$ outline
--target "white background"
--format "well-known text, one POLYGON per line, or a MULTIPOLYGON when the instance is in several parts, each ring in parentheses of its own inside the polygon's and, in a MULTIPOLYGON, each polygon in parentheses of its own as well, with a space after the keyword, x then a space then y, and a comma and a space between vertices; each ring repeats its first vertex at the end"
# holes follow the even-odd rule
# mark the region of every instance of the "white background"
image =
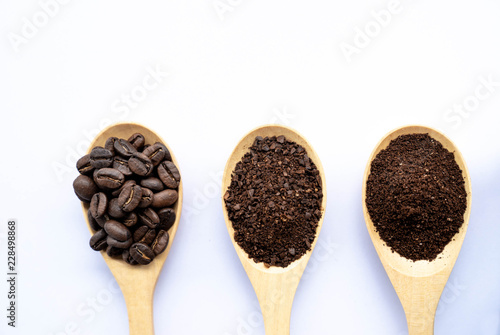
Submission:
POLYGON ((255 127, 269 123, 282 123, 297 129, 311 142, 325 166, 328 191, 328 206, 318 244, 295 297, 291 325, 291 334, 407 334, 404 312, 371 243, 362 215, 361 198, 362 175, 368 158, 378 140, 393 128, 414 122, 442 129, 459 146, 470 168, 473 190, 473 210, 465 242, 438 309, 434 332, 439 335, 500 335, 500 138, 499 131, 500 85, 500 3, 496 1, 460 1, 402 0, 381 29, 371 12, 389 9, 388 1, 265 1, 261 0, 147 1, 70 1, 57 7, 46 23, 39 1, 3 0, 0 5, 0 98, 2 155, 0 169, 0 269, 5 273, 6 222, 10 217, 19 221, 19 272, 18 329, 5 326, 6 281, 0 280, 0 334, 128 334, 126 307, 101 256, 88 247, 89 235, 71 184, 77 173, 73 166, 78 152, 86 151, 89 140, 105 123, 130 120, 150 127, 164 138, 177 156, 184 181, 184 210, 177 235, 155 292, 155 326, 157 334, 206 334, 213 335, 264 334, 255 294, 229 239, 222 216, 219 180, 226 161, 240 137, 255 127), (155 68, 170 74, 141 98, 143 79, 155 68), (358 50, 348 62, 340 47, 346 44, 355 46, 356 30, 372 28, 369 42, 358 36, 358 50), (120 100, 131 93, 141 100, 130 109, 120 100), (460 115, 448 109, 465 102, 472 111, 460 115), (218 13, 213 4, 226 4, 232 10, 218 13), (481 82, 489 78, 497 84, 488 89, 481 82), (480 85, 480 100, 474 95, 480 85), (89 307, 96 298, 97 308, 89 307))

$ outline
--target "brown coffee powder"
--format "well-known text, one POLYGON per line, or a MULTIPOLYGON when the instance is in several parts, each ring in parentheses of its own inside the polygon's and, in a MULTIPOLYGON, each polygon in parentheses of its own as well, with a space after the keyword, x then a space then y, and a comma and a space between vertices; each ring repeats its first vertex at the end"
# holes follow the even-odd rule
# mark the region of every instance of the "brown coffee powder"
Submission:
POLYGON ((262 138, 258 135, 249 150, 236 165, 232 175, 232 181, 224 196, 226 207, 234 229, 234 239, 243 250, 256 262, 264 262, 266 266, 274 266, 285 267, 305 254, 315 239, 318 222, 322 215, 321 206, 323 196, 319 172, 315 164, 311 161, 303 147, 294 142, 289 141, 283 136, 262 138))
POLYGON ((445 149, 441 143, 426 134, 411 134, 401 136, 391 141, 388 147, 377 155, 371 164, 371 172, 368 178, 366 188, 366 205, 374 225, 382 240, 394 251, 404 257, 414 261, 421 260, 434 260, 459 231, 463 223, 467 197, 462 172, 455 160, 454 154, 445 149))

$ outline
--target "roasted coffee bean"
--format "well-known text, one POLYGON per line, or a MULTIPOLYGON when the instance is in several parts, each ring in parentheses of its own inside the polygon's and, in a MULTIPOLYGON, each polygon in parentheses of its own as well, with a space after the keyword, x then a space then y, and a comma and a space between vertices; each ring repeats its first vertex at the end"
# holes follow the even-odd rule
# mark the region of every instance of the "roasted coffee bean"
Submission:
POLYGON ((139 242, 146 234, 150 229, 148 226, 144 225, 141 225, 143 226, 138 227, 134 233, 133 236, 133 238, 135 242, 139 242))
POLYGON ((174 163, 169 161, 163 161, 159 166, 157 170, 158 171, 158 175, 161 180, 165 185, 167 187, 173 189, 177 188, 179 184, 181 178, 178 170, 174 163))
POLYGON ((116 169, 110 168, 103 168, 98 170, 95 170, 94 177, 95 182, 101 189, 106 190, 112 190, 121 187, 125 180, 125 176, 121 172, 116 169))
POLYGON ((84 175, 80 175, 74 180, 73 185, 74 191, 77 196, 80 200, 84 202, 89 203, 93 195, 98 192, 98 188, 95 182, 89 177, 84 175))
POLYGON ((134 210, 139 204, 141 200, 142 195, 142 191, 141 187, 137 185, 129 186, 123 188, 118 198, 118 204, 122 209, 122 210, 126 212, 130 212, 134 210))
POLYGON ((119 241, 126 241, 130 238, 132 237, 130 230, 124 225, 121 223, 117 221, 113 220, 109 220, 104 224, 104 229, 108 235, 119 241))
POLYGON ((118 204, 118 199, 116 198, 114 198, 110 200, 108 206, 108 214, 112 217, 116 219, 121 219, 125 217, 128 213, 124 212, 118 204))
POLYGON ((122 220, 122 221, 125 226, 130 227, 134 226, 138 221, 137 215, 133 212, 129 212, 122 220))
POLYGON ((142 238, 139 242, 149 245, 153 242, 157 234, 155 229, 149 229, 145 235, 142 238))
POLYGON ((153 195, 153 201, 151 205, 151 206, 157 208, 162 208, 170 206, 176 202, 178 197, 178 194, 176 190, 171 189, 167 189, 165 190, 160 192, 153 195))
POLYGON ((122 256, 122 260, 128 263, 128 260, 130 256, 129 249, 124 249, 121 255, 122 256))
POLYGON ((90 153, 90 163, 93 167, 97 169, 109 167, 112 165, 113 161, 113 153, 110 151, 104 148, 100 147, 94 147, 90 153))
POLYGON ((90 246, 93 250, 98 251, 103 250, 107 248, 107 239, 106 241, 107 236, 105 231, 103 230, 105 229, 100 229, 92 236, 89 242, 90 246))
POLYGON ((127 241, 121 242, 123 241, 119 241, 108 235, 106 240, 107 244, 116 248, 125 249, 129 248, 133 243, 133 239, 131 238, 130 237, 127 241))
POLYGON ((168 156, 171 160, 169 151, 168 150, 164 145, 159 142, 156 142, 156 143, 144 149, 143 152, 152 162, 154 166, 156 166, 161 163, 164 159, 167 159, 167 154, 168 152, 168 156))
POLYGON ((115 153, 114 144, 117 139, 118 141, 118 138, 116 137, 111 137, 107 139, 105 143, 104 148, 108 150, 113 153, 113 156, 115 153))
POLYGON ((142 193, 141 200, 138 206, 140 208, 145 208, 150 206, 153 200, 153 192, 147 188, 143 187, 142 188, 142 193))
POLYGON ((169 234, 168 232, 164 230, 160 230, 151 245, 151 248, 155 254, 156 255, 158 255, 164 251, 168 245, 169 241, 169 234))
POLYGON ((140 264, 145 265, 149 264, 154 259, 155 255, 153 251, 148 245, 141 243, 136 243, 131 246, 129 251, 132 258, 140 264))
POLYGON ((89 243, 94 250, 106 250, 108 256, 121 259, 130 265, 149 264, 157 254, 163 252, 168 245, 168 231, 175 222, 176 214, 173 208, 166 208, 176 202, 178 197, 177 190, 180 180, 180 173, 172 161, 168 148, 158 141, 152 145, 146 144, 144 136, 136 132, 126 140, 113 137, 108 138, 103 147, 95 147, 86 155, 79 159, 76 166, 81 175, 73 182, 75 192, 80 200, 90 204, 87 212, 89 225, 92 231, 96 232, 89 243), (158 209, 162 219, 153 207, 158 209))
POLYGON ((171 208, 161 208, 157 213, 160 219, 160 223, 159 228, 160 229, 168 231, 173 225, 175 221, 176 217, 175 211, 171 208))
POLYGON ((143 147, 145 143, 145 139, 143 135, 139 133, 134 133, 136 134, 131 135, 129 139, 128 138, 128 142, 132 144, 136 149, 140 151, 143 147))
POLYGON ((168 161, 172 161, 171 155, 168 149, 163 143, 159 142, 155 142, 161 149, 162 150, 165 152, 164 157, 163 159, 168 161))
POLYGON ((90 155, 88 154, 83 156, 77 161, 76 165, 78 170, 80 174, 88 175, 92 175, 94 168, 91 164, 90 161, 90 155))
POLYGON ((89 208, 94 218, 99 218, 105 214, 108 206, 108 202, 107 199, 106 194, 102 192, 98 192, 92 197, 89 208))
POLYGON ((120 155, 124 157, 131 157, 133 153, 137 152, 137 149, 130 143, 124 139, 117 139, 119 140, 115 140, 114 144, 115 152, 120 155))
POLYGON ((128 161, 129 160, 120 156, 116 156, 114 159, 113 163, 113 167, 121 172, 126 176, 131 176, 132 174, 132 172, 129 167, 128 161))
POLYGON ((89 224, 93 231, 97 231, 101 229, 102 228, 97 222, 92 215, 90 209, 87 212, 87 216, 89 224))
POLYGON ((129 249, 125 249, 122 253, 122 260, 131 265, 138 265, 138 264, 130 255, 129 249))
POLYGON ((153 165, 151 161, 146 155, 142 153, 136 152, 130 158, 128 162, 131 171, 139 176, 145 176, 149 175, 152 171, 153 169, 153 165))
POLYGON ((134 180, 126 180, 121 187, 112 191, 111 195, 114 197, 118 197, 123 189, 124 188, 130 186, 128 185, 132 186, 136 185, 136 181, 134 180))
POLYGON ((159 225, 160 220, 157 214, 154 210, 150 208, 147 208, 138 213, 138 218, 141 223, 151 228, 155 228, 159 225))
POLYGON ((113 258, 117 258, 121 257, 122 253, 123 253, 123 249, 118 248, 110 246, 108 246, 106 250, 106 252, 108 256, 113 258))
POLYGON ((108 214, 106 212, 105 214, 98 218, 95 218, 95 219, 99 226, 103 228, 105 224, 110 218, 108 214))
POLYGON ((140 183, 141 186, 149 189, 154 192, 158 192, 163 190, 164 188, 164 186, 162 182, 159 178, 153 177, 148 177, 150 178, 142 179, 140 183))

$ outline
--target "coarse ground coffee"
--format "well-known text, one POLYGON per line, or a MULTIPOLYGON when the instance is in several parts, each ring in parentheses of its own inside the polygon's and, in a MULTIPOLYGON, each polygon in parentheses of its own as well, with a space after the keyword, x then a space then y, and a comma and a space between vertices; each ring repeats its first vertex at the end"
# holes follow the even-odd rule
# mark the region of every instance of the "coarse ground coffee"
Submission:
POLYGON ((315 239, 318 222, 322 215, 321 206, 323 196, 321 178, 318 169, 308 156, 305 149, 296 143, 288 140, 283 136, 262 138, 258 135, 249 150, 236 165, 232 175, 231 183, 224 196, 226 207, 234 229, 234 239, 254 261, 264 263, 267 267, 272 266, 285 267, 306 253, 315 239))
POLYGON ((368 178, 366 188, 366 205, 375 227, 381 238, 393 251, 410 260, 434 260, 459 231, 463 223, 467 204, 467 195, 462 172, 455 160, 453 153, 444 148, 440 142, 426 134, 411 134, 400 136, 390 142, 389 146, 380 152, 371 163, 371 172, 368 178))

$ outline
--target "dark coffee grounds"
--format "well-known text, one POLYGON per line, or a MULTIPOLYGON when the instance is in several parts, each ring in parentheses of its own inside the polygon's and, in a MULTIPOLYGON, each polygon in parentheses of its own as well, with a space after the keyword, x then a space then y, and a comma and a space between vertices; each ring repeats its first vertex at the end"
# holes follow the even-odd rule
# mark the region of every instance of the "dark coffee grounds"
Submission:
POLYGON ((366 206, 377 231, 382 239, 393 251, 410 260, 434 260, 459 231, 463 223, 467 197, 462 172, 456 162, 453 154, 443 147, 441 143, 426 134, 411 134, 401 136, 391 141, 388 147, 377 155, 371 164, 371 172, 368 178, 366 188, 366 206))
POLYGON ((224 196, 226 207, 235 232, 234 239, 255 262, 264 262, 266 266, 274 266, 285 267, 305 254, 315 239, 318 222, 322 215, 321 206, 323 196, 320 177, 318 169, 308 156, 304 148, 296 143, 286 140, 284 136, 262 138, 258 136, 249 150, 237 164, 232 174, 232 181, 224 196))

